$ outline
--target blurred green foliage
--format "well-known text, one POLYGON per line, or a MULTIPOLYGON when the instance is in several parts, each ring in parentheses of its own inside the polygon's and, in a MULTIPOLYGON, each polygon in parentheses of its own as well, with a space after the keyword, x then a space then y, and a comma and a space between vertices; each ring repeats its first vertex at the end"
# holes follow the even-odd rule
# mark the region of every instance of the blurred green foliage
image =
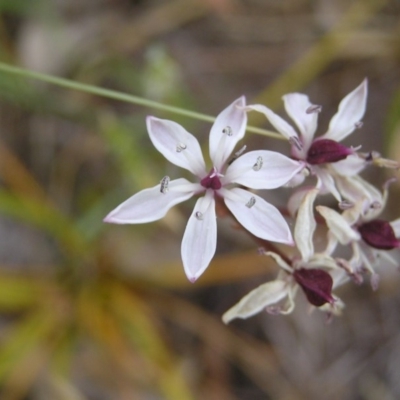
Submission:
MULTIPOLYGON (((0 260, 0 385, 4 399, 23 399, 36 392, 36 399, 148 399, 256 398, 234 394, 240 382, 249 380, 267 399, 310 399, 300 379, 291 379, 272 345, 255 338, 263 329, 256 329, 252 336, 220 323, 221 306, 215 304, 214 315, 187 299, 195 297, 198 289, 186 282, 179 259, 179 244, 188 211, 185 205, 173 209, 166 218, 150 226, 118 227, 103 224, 102 219, 117 204, 140 189, 156 185, 169 167, 171 175, 177 173, 150 145, 145 128, 145 113, 154 111, 79 92, 59 88, 2 72, 0 76, 0 98, 7 117, 16 119, 1 129, 0 156, 0 211, 3 219, 30 229, 45 240, 51 262, 33 261, 19 266, 0 260), (229 374, 227 365, 234 366, 229 374)), ((189 110, 201 103, 204 108, 214 109, 206 94, 202 102, 198 100, 204 80, 191 87, 186 82, 185 72, 163 40, 149 40, 142 31, 144 44, 134 44, 133 55, 97 45, 94 57, 70 60, 61 72, 73 80, 116 90, 189 110)), ((355 1, 331 30, 318 37, 309 49, 280 73, 265 90, 257 84, 259 100, 277 107, 281 95, 287 91, 301 90, 339 58, 340 53, 366 23, 376 15, 386 2, 376 1, 355 1)), ((256 278, 275 269, 267 259, 260 260, 255 252, 226 239, 227 252, 218 256, 196 287, 220 287, 236 281, 256 278)), ((1 61, 19 64, 14 30, 40 17, 57 25, 63 18, 53 20, 56 6, 48 1, 0 0, 0 39, 1 61)), ((153 25, 164 34, 182 29, 186 23, 210 16, 224 22, 232 2, 195 2, 193 14, 169 19, 169 26, 153 25)), ((178 1, 147 4, 138 11, 150 18, 167 12, 168 5, 182 6, 178 1)), ((388 131, 397 133, 399 124, 399 96, 395 96, 388 120, 388 131)), ((206 143, 207 129, 187 117, 173 117, 190 130, 201 132, 200 137, 206 143)), ((30 243, 22 239, 9 250, 16 253, 30 243)), ((230 304, 225 303, 223 291, 218 300, 227 308, 230 304)), ((75 19, 66 12, 65 25, 75 19)), ((169 112, 161 111, 156 115, 171 118, 169 112)), ((388 136, 388 148, 396 136, 388 136)))

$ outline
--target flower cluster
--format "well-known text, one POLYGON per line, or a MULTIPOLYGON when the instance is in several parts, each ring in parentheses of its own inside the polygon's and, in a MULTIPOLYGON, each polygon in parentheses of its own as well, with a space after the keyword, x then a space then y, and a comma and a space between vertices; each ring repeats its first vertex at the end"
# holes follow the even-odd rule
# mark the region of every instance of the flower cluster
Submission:
POLYGON ((285 314, 293 311, 296 293, 300 287, 310 304, 332 314, 339 314, 344 304, 332 292, 336 287, 350 280, 360 283, 366 272, 370 274, 373 289, 377 287, 378 275, 375 271, 380 258, 397 264, 387 251, 400 247, 400 220, 388 222, 378 218, 386 203, 388 184, 380 191, 358 175, 369 164, 398 168, 397 162, 383 159, 376 152, 362 153, 358 147, 347 147, 339 142, 361 127, 367 101, 367 81, 365 80, 343 99, 325 134, 315 138, 319 113, 323 107, 311 103, 306 95, 298 93, 287 94, 283 98, 285 110, 297 127, 297 131, 287 122, 264 105, 246 105, 244 97, 237 99, 218 115, 211 129, 209 139, 209 152, 211 163, 207 168, 197 139, 177 123, 150 116, 147 120, 147 127, 150 138, 157 150, 172 163, 191 172, 195 178, 193 183, 184 178, 172 179, 165 175, 155 187, 137 193, 108 214, 104 221, 118 224, 151 222, 162 218, 171 207, 194 196, 198 197, 183 236, 181 254, 185 273, 192 283, 205 271, 215 253, 217 240, 216 201, 221 201, 242 227, 266 243, 262 253, 273 258, 281 269, 276 279, 263 284, 251 292, 224 314, 223 319, 226 323, 235 318, 246 318, 264 310, 277 314, 285 314), (290 157, 268 150, 245 151, 245 147, 233 154, 235 147, 245 134, 249 111, 261 112, 290 143, 290 157), (278 209, 253 191, 283 187, 298 187, 291 196, 287 206, 288 212, 295 221, 293 237, 286 220, 278 209), (316 252, 313 238, 316 227, 316 214, 327 224, 326 248, 316 252), (317 196, 331 193, 338 202, 336 209, 316 204, 317 196), (271 242, 297 247, 298 255, 289 256, 275 246, 271 242), (340 255, 343 246, 351 247, 351 255, 347 260, 340 255), (313 185, 302 185, 306 178, 315 180, 313 185))

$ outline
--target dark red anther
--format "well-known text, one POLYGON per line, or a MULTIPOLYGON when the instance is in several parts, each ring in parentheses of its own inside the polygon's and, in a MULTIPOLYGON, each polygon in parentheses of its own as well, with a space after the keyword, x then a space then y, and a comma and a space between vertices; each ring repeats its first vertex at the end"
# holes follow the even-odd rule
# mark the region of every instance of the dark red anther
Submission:
POLYGON ((400 246, 400 241, 396 237, 393 229, 389 222, 382 220, 374 220, 364 223, 357 228, 360 233, 362 238, 366 243, 375 248, 385 250, 390 250, 400 246))
POLYGON ((331 163, 339 161, 345 159, 348 155, 353 154, 353 150, 344 146, 338 142, 328 139, 320 139, 314 141, 311 145, 308 151, 306 161, 310 164, 315 165, 327 163, 331 163))
POLYGON ((296 270, 293 274, 296 281, 302 288, 309 302, 313 305, 319 307, 326 303, 332 303, 334 299, 331 294, 333 284, 333 280, 331 276, 326 271, 319 269, 311 269, 301 268, 296 270))
POLYGON ((208 175, 200 181, 201 185, 206 188, 208 189, 219 190, 222 186, 222 184, 220 180, 217 172, 215 168, 212 168, 208 175))

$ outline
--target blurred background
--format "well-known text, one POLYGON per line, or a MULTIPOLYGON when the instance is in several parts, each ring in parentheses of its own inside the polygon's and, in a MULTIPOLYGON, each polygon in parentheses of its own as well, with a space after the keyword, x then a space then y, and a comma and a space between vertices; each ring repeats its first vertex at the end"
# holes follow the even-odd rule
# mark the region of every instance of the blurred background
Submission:
MULTIPOLYGON (((217 255, 206 272, 194 285, 187 282, 180 260, 180 242, 194 199, 174 208, 160 221, 143 225, 105 225, 101 220, 111 210, 138 190, 156 185, 163 176, 180 177, 183 171, 167 162, 152 146, 145 128, 146 114, 175 120, 197 136, 207 152, 210 124, 0 72, 0 399, 59 400, 174 400, 297 399, 388 400, 400 398, 400 281, 397 269, 382 266, 380 289, 374 293, 367 281, 359 287, 351 283, 337 291, 347 306, 344 315, 328 323, 321 312, 310 313, 302 293, 298 294, 295 312, 290 317, 261 314, 246 321, 236 321, 225 327, 220 316, 250 290, 274 277, 278 269, 272 261, 257 254, 257 244, 228 217, 219 217, 217 255)), ((375 150, 390 158, 400 160, 400 2, 396 0, 153 0, 0 0, 0 58, 3 62, 97 86, 113 89, 214 116, 239 96, 246 95, 249 102, 264 103, 283 115, 281 95, 294 91, 307 92, 313 103, 323 105, 319 134, 323 134, 341 99, 368 76, 369 96, 364 126, 345 141, 347 145, 362 145, 363 151, 375 150)), ((250 134, 245 138, 249 150, 258 147, 288 151, 286 142, 250 134)), ((389 220, 399 217, 400 183, 394 183, 385 216, 389 220)), ((379 186, 395 172, 370 168, 362 175, 379 186)), ((263 193, 274 204, 283 208, 290 191, 283 189, 263 193)), ((251 124, 270 129, 264 119, 251 115, 251 124)))

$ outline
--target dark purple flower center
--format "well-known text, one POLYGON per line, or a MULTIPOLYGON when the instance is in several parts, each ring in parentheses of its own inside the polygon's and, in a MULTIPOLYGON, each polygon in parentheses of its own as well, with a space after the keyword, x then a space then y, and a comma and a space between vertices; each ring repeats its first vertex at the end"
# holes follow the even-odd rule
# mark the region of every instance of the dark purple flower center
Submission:
POLYGON ((373 247, 378 249, 389 250, 400 246, 400 241, 396 237, 393 229, 389 222, 382 220, 374 220, 364 223, 358 227, 358 231, 359 231, 363 240, 368 244, 373 247))
POLYGON ((314 141, 311 145, 308 151, 306 161, 310 164, 315 165, 327 163, 331 163, 339 161, 345 159, 348 155, 353 154, 353 150, 344 146, 337 142, 329 139, 320 139, 314 141))
POLYGON ((326 271, 319 269, 311 269, 301 268, 296 270, 293 274, 295 281, 300 285, 304 292, 309 302, 313 305, 319 307, 326 303, 332 303, 334 299, 331 294, 333 284, 333 280, 331 276, 326 271))
POLYGON ((214 166, 206 177, 205 177, 200 181, 201 185, 207 189, 211 188, 211 189, 215 190, 219 190, 222 186, 222 184, 219 178, 219 176, 214 166))

